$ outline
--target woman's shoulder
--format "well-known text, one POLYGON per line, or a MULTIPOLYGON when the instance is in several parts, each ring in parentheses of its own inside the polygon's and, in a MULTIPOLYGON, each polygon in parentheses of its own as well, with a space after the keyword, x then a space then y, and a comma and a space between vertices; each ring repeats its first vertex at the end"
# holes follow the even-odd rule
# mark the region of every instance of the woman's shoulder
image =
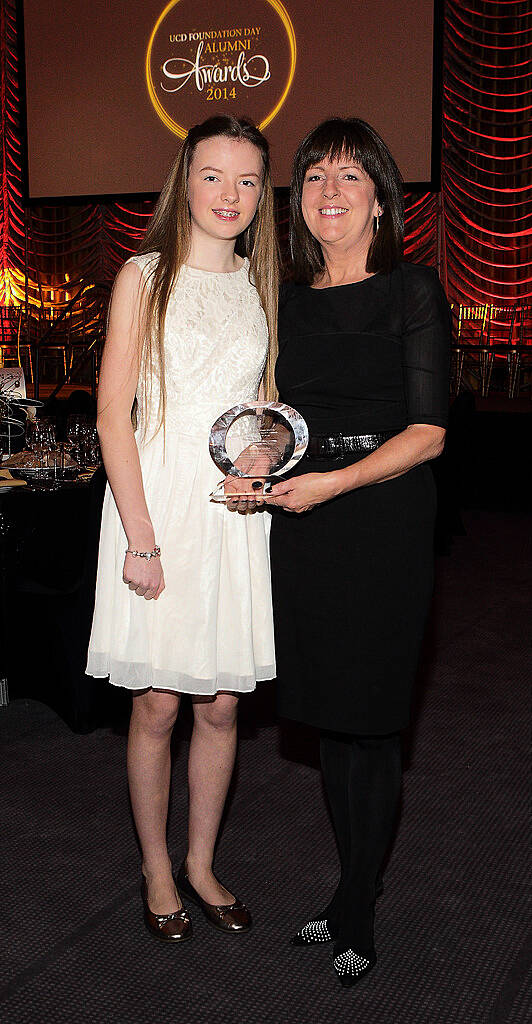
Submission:
POLYGON ((401 262, 394 272, 400 282, 400 299, 403 312, 403 320, 405 329, 414 328, 418 325, 431 319, 440 321, 448 326, 450 319, 450 307, 436 268, 420 264, 401 262))
POLYGON ((279 291, 279 312, 283 311, 293 303, 302 297, 308 289, 307 286, 299 284, 290 279, 282 282, 279 291))
POLYGON ((417 293, 425 292, 434 293, 435 290, 440 292, 442 287, 437 270, 433 267, 423 264, 401 261, 392 273, 400 279, 403 285, 407 287, 409 291, 413 290, 417 293))

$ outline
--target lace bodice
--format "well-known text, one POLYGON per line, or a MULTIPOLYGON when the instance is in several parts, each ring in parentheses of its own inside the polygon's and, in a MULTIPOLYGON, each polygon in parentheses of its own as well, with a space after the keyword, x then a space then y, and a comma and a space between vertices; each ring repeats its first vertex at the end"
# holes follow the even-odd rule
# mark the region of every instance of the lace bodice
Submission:
MULTIPOLYGON (((246 259, 240 270, 232 273, 207 272, 183 265, 171 294, 167 309, 165 333, 166 431, 197 433, 209 429, 217 416, 235 404, 256 399, 267 353, 268 336, 266 319, 257 291, 249 279, 249 264, 246 259)), ((148 285, 158 254, 131 257, 143 273, 148 285)), ((156 422, 159 392, 158 381, 154 379, 146 432, 148 436, 156 422)), ((143 381, 141 373, 137 391, 139 418, 143 408, 143 381)))

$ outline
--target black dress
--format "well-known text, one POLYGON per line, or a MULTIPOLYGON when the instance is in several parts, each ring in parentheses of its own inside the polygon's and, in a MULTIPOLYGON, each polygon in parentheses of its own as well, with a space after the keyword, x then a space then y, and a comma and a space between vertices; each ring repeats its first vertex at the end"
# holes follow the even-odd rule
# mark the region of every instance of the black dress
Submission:
MULTIPOLYGON (((274 609, 278 676, 278 707, 280 715, 329 730, 363 734, 387 734, 408 725, 410 700, 433 583, 433 538, 435 494, 430 467, 425 463, 392 480, 355 490, 300 515, 273 510, 271 545, 274 609)), ((399 432, 413 422, 446 426, 448 400, 449 308, 436 273, 427 267, 402 263, 389 274, 380 273, 359 283, 323 289, 288 284, 281 297, 279 321, 279 355, 276 373, 281 400, 296 408, 305 417, 311 435, 368 434, 383 431, 399 432)), ((298 474, 341 468, 358 460, 356 455, 339 462, 304 457, 294 472, 298 474)))

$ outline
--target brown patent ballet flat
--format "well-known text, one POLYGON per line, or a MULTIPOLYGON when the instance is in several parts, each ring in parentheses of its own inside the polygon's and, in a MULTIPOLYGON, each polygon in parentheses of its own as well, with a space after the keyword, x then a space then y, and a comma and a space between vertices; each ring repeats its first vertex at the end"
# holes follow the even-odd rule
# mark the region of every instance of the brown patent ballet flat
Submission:
POLYGON ((252 920, 250 912, 244 903, 237 899, 230 905, 212 905, 205 902, 191 884, 183 862, 177 876, 177 884, 181 893, 199 906, 209 923, 221 931, 231 934, 238 934, 248 931, 252 925, 252 920))
POLYGON ((146 880, 144 875, 142 879, 141 893, 144 909, 144 919, 147 930, 155 937, 163 941, 178 943, 185 941, 192 936, 192 925, 187 912, 183 907, 179 910, 166 915, 156 915, 150 909, 148 902, 148 893, 146 880))

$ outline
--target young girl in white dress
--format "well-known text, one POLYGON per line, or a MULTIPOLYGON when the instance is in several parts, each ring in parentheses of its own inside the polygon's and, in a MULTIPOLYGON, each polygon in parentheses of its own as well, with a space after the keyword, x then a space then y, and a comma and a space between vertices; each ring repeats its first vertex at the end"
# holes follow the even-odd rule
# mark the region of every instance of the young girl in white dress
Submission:
POLYGON ((273 369, 276 352, 277 252, 267 141, 252 124, 221 115, 191 129, 165 184, 138 255, 128 261, 116 277, 101 370, 98 401, 98 430, 109 483, 103 509, 95 606, 87 672, 133 690, 133 702, 128 745, 128 775, 133 813, 142 851, 142 890, 146 926, 157 937, 176 942, 191 936, 191 921, 181 902, 180 892, 198 904, 211 923, 225 932, 245 931, 252 924, 248 909, 213 876, 214 847, 235 759, 238 694, 275 675, 269 563, 269 514, 240 515, 208 500, 221 475, 208 454, 209 428, 219 415, 237 403, 273 396, 273 369), (166 838, 170 774, 170 740, 182 693, 192 694, 194 721, 189 760, 189 825, 187 854, 175 883, 166 838))

